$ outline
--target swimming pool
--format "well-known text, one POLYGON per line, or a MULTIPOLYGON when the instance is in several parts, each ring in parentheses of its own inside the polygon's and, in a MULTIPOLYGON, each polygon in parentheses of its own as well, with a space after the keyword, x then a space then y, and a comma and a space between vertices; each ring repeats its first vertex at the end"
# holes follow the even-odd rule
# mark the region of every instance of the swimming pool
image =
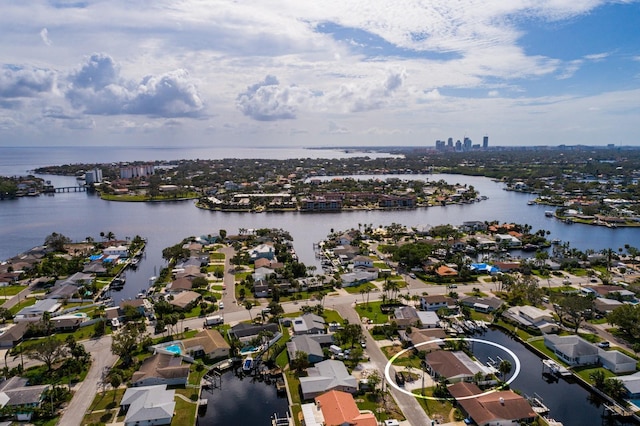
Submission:
POLYGON ((174 354, 178 354, 178 355, 182 354, 182 351, 180 346, 176 344, 171 345, 167 346, 164 349, 169 352, 173 353, 174 354))

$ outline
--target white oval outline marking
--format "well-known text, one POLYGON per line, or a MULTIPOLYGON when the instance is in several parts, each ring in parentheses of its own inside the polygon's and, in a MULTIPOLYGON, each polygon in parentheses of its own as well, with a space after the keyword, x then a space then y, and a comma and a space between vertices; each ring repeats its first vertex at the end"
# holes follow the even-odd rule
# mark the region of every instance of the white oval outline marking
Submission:
POLYGON ((463 400, 472 399, 493 393, 512 383, 516 379, 520 372, 521 368, 521 364, 519 359, 514 352, 502 345, 484 339, 470 338, 465 337, 463 338, 454 338, 436 339, 414 345, 395 354, 387 363, 385 367, 384 374, 387 383, 397 390, 407 395, 418 398, 429 400, 442 401, 452 400, 455 398, 445 398, 425 396, 413 393, 399 387, 390 377, 390 369, 396 359, 408 351, 426 344, 446 342, 447 341, 468 341, 481 343, 496 347, 504 351, 511 356, 515 364, 515 369, 511 378, 506 382, 500 386, 489 390, 479 394, 456 398, 456 400, 463 400))

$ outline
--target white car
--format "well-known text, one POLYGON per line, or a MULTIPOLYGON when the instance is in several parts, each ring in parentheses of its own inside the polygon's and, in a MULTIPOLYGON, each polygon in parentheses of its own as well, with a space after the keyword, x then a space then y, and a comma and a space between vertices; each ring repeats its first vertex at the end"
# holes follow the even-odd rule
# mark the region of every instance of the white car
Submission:
POLYGON ((224 309, 224 303, 221 301, 218 306, 219 306, 219 309, 224 309))

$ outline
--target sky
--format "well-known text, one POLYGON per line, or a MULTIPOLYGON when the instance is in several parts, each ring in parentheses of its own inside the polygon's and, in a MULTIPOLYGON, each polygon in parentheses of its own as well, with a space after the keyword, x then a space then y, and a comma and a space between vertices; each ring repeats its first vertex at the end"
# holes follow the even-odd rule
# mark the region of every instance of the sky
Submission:
POLYGON ((434 146, 437 139, 469 137, 475 145, 488 135, 490 146, 575 145, 640 145, 637 122, 640 115, 640 1, 560 0, 266 0, 244 1, 208 0, 2 0, 0 30, 0 146, 251 146, 434 146))

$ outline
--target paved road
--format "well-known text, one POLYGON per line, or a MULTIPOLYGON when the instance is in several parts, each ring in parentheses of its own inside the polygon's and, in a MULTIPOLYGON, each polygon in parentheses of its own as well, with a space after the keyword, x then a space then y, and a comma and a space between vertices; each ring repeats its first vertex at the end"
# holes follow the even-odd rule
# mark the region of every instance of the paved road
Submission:
POLYGON ((88 373, 84 381, 79 384, 69 405, 64 411, 62 416, 58 424, 62 426, 80 426, 83 418, 101 387, 103 372, 114 365, 118 357, 112 354, 111 349, 112 338, 109 334, 98 339, 94 339, 81 342, 92 357, 92 363, 88 373))
MULTIPOLYGON (((431 421, 414 397, 408 395, 399 391, 393 387, 386 386, 394 398, 398 406, 408 421, 412 425, 426 425, 431 424, 431 421)), ((373 363, 384 381, 384 371, 388 360, 375 341, 368 332, 364 333, 366 339, 367 351, 370 357, 370 362, 373 363)), ((343 319, 347 319, 351 323, 360 323, 360 319, 352 304, 341 304, 334 306, 343 319)))

